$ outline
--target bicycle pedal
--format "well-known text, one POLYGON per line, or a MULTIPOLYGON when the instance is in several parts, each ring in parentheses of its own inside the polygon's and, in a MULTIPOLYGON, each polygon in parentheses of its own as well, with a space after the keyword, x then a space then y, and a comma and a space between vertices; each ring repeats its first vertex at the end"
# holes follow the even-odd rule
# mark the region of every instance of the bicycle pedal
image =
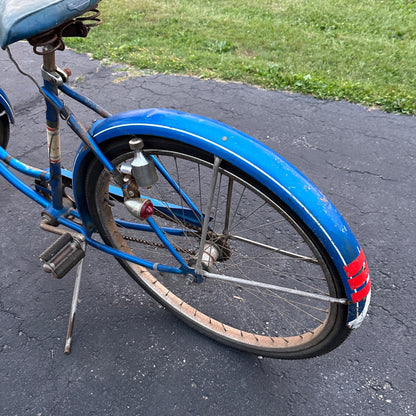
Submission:
POLYGON ((39 256, 40 260, 44 263, 43 268, 45 272, 50 273, 56 278, 60 279, 62 278, 85 257, 85 250, 83 246, 81 238, 77 237, 70 233, 66 233, 61 236, 39 256))

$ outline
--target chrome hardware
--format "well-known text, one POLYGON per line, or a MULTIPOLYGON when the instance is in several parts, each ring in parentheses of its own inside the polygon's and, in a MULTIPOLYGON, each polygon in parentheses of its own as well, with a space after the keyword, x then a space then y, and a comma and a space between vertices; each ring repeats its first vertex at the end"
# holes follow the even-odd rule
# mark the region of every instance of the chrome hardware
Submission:
MULTIPOLYGON (((208 242, 204 244, 204 246, 201 258, 201 262, 202 270, 206 271, 210 271, 212 267, 216 261, 220 261, 221 253, 220 248, 216 245, 212 243, 208 242)), ((198 260, 198 256, 196 256, 187 263, 192 267, 196 266, 198 260)))
POLYGON ((68 69, 62 69, 58 67, 57 66, 55 71, 46 71, 43 65, 41 68, 42 77, 45 81, 49 82, 54 85, 60 86, 67 82, 68 79, 71 74, 70 70, 68 69))
POLYGON ((213 244, 207 243, 204 246, 204 250, 203 252, 201 261, 204 269, 208 271, 218 259, 220 256, 220 252, 217 246, 213 244))
POLYGON ((145 220, 150 217, 153 213, 153 206, 152 202, 148 199, 140 198, 129 199, 125 200, 124 204, 127 210, 134 216, 142 220, 145 220))
POLYGON ((144 146, 143 144, 143 140, 139 138, 129 140, 130 149, 134 151, 134 158, 131 163, 132 173, 137 183, 138 187, 149 187, 155 184, 158 179, 156 169, 154 162, 152 158, 145 155, 142 151, 144 146))

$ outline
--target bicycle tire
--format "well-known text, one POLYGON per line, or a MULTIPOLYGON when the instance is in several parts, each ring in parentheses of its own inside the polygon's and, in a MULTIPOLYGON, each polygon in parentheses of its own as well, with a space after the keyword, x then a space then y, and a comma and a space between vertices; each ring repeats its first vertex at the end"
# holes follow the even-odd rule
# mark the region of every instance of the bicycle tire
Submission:
MULTIPOLYGON (((287 359, 309 358, 329 352, 343 342, 351 331, 347 326, 348 305, 272 292, 268 289, 247 287, 208 279, 203 283, 186 284, 184 277, 156 273, 126 261, 118 259, 133 279, 160 303, 192 327, 220 342, 242 350, 264 356, 287 359)), ((338 273, 325 250, 307 227, 276 195, 235 166, 222 160, 214 200, 215 214, 211 213, 210 228, 218 242, 224 238, 227 221, 227 241, 220 244, 227 249, 214 264, 215 272, 251 280, 260 273, 263 281, 298 288, 339 298, 345 298, 345 291, 338 273), (219 207, 220 201, 226 201, 226 212, 232 213, 232 222, 219 207), (278 248, 271 244, 279 238, 283 247, 278 248)), ((169 253, 146 233, 122 229, 116 225, 114 218, 131 218, 118 198, 112 201, 109 194, 110 176, 95 157, 90 163, 86 178, 86 200, 91 217, 105 243, 122 251, 148 259, 156 263, 177 265, 169 253)), ((194 147, 161 137, 143 136, 145 153, 155 156, 188 194, 197 193, 194 202, 201 207, 205 206, 206 190, 210 177, 214 156, 194 147)), ((188 231, 191 237, 170 237, 172 244, 177 246, 190 265, 195 258, 195 247, 199 248, 199 238, 194 238, 196 226, 188 225, 180 218, 177 227, 188 231)), ((128 145, 130 137, 120 137, 105 143, 102 150, 115 166, 132 158, 133 154, 128 145)), ((148 196, 184 207, 182 200, 159 173, 159 182, 150 189, 142 191, 148 196)), ((152 216, 164 227, 173 227, 175 219, 173 213, 169 221, 156 214, 152 216)))
MULTIPOLYGON (((6 114, 1 117, 0 118, 0 146, 6 149, 8 145, 9 139, 9 128, 10 130, 9 120, 7 114, 6 114)), ((2 113, 4 109, 2 108, 4 107, 0 106, 0 113, 2 113)))

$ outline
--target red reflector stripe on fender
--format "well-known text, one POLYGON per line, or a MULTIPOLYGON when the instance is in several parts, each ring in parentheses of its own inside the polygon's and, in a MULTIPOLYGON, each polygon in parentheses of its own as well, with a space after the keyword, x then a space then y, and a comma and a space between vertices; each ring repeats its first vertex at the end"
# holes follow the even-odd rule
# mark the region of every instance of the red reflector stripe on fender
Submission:
POLYGON ((361 287, 361 289, 355 292, 351 293, 351 300, 355 303, 360 301, 367 296, 369 292, 371 287, 371 283, 365 257, 362 249, 357 258, 353 262, 343 267, 346 273, 348 278, 348 283, 352 292, 361 287), (363 287, 361 286, 366 285, 363 287))
POLYGON ((365 265, 363 270, 356 276, 348 280, 349 285, 352 290, 356 289, 362 286, 366 281, 369 275, 369 271, 368 270, 367 265, 365 265))
POLYGON ((354 303, 361 301, 363 298, 367 296, 370 290, 371 286, 371 283, 369 278, 368 282, 364 288, 359 291, 355 293, 352 293, 351 298, 354 303))
POLYGON ((359 271, 360 272, 364 265, 365 261, 365 256, 363 250, 361 249, 360 253, 356 259, 352 262, 344 267, 344 269, 348 277, 352 277, 356 275, 359 271))

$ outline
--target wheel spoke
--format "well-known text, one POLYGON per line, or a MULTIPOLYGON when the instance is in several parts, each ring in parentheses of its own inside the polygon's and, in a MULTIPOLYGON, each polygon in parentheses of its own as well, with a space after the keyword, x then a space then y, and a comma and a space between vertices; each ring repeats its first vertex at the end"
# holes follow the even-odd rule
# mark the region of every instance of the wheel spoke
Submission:
POLYGON ((210 215, 213 204, 214 198, 215 189, 217 181, 219 166, 221 162, 221 158, 215 157, 214 165, 213 166, 210 187, 208 201, 207 206, 205 210, 205 214, 200 243, 196 267, 197 270, 202 270, 202 257, 204 252, 204 248, 206 241, 207 233, 209 225, 210 219, 210 215))
POLYGON ((223 234, 228 237, 230 225, 231 205, 233 192, 233 186, 234 182, 230 177, 228 180, 227 196, 225 212, 225 218, 224 223, 223 234))
POLYGON ((254 281, 239 278, 211 273, 207 272, 202 272, 203 276, 207 278, 228 282, 235 284, 251 286, 275 291, 279 292, 288 293, 295 295, 334 303, 347 304, 348 300, 344 298, 336 298, 324 295, 313 293, 303 291, 295 289, 254 281))
POLYGON ((317 264, 318 260, 317 259, 308 257, 277 248, 269 245, 265 244, 236 235, 230 235, 229 238, 232 239, 242 241, 251 244, 255 246, 261 247, 266 249, 295 259, 299 259, 308 262, 317 264))

